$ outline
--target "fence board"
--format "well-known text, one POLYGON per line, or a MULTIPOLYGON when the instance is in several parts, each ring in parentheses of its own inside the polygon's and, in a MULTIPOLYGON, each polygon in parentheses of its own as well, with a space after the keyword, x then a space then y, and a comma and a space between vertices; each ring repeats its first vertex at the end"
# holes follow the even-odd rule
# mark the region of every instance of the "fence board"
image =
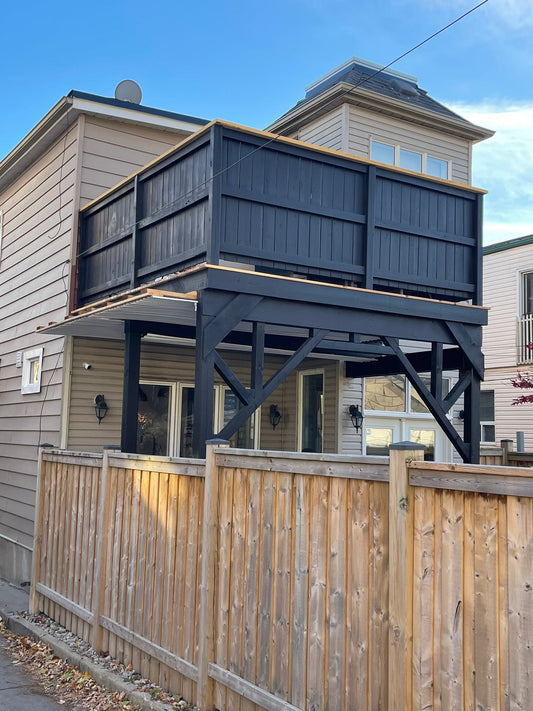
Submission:
MULTIPOLYGON (((208 493, 201 463, 112 453, 102 458, 73 453, 43 452, 41 458, 32 600, 46 613, 65 621, 86 638, 98 639, 102 651, 114 651, 126 664, 195 702, 207 682, 212 684, 219 711, 305 709, 381 711, 399 707, 389 687, 390 586, 389 535, 394 536, 390 516, 388 472, 376 480, 374 461, 360 476, 354 473, 364 463, 332 455, 288 456, 280 468, 281 453, 250 453, 248 468, 244 451, 213 450, 212 493, 208 493), (204 642, 205 620, 211 620, 209 632, 215 642, 212 648, 204 642)), ((407 657, 412 633, 412 659, 408 661, 413 709, 493 711, 532 708, 533 629, 533 497, 529 495, 533 473, 525 469, 412 462, 408 465, 414 529, 404 544, 413 557, 412 578, 403 589, 411 591, 412 623, 405 628, 407 657), (469 488, 460 484, 466 480, 475 481, 469 488)))

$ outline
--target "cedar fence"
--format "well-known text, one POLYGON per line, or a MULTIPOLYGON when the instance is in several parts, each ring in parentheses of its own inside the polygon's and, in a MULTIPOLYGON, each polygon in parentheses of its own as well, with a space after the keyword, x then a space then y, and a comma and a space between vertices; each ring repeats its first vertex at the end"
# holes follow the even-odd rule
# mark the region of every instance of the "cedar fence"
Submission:
POLYGON ((393 445, 390 459, 236 450, 209 444, 206 460, 176 460, 110 452, 100 455, 46 450, 41 453, 31 605, 159 684, 206 709, 225 711, 268 711, 469 709, 473 711, 533 708, 533 645, 533 470, 479 465, 445 465, 422 461, 416 444, 393 445))

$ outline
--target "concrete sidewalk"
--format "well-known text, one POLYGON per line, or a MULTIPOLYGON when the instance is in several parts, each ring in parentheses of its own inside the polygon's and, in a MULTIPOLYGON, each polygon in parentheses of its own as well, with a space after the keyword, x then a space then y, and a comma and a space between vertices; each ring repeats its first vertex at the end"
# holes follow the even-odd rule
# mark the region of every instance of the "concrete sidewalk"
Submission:
MULTIPOLYGON (((4 580, 0 579, 0 616, 7 629, 18 635, 31 637, 48 645, 57 656, 90 675, 98 684, 113 691, 122 692, 135 704, 145 711, 173 711, 171 706, 152 699, 149 694, 139 691, 134 684, 124 681, 122 677, 90 661, 85 657, 77 653, 65 643, 49 634, 42 628, 18 614, 29 610, 29 588, 22 589, 12 585, 4 580)), ((41 696, 19 667, 13 665, 0 644, 0 711, 55 711, 69 709, 67 705, 58 705, 45 696, 41 696)))

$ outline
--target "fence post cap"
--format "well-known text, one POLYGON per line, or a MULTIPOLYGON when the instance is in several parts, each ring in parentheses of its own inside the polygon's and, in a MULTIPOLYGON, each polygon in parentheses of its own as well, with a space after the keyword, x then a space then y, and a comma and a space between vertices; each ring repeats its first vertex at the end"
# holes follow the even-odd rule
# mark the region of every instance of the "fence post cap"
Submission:
POLYGON ((55 448, 55 446, 54 444, 46 443, 41 443, 40 445, 39 443, 39 448, 55 448))
POLYGON ((407 441, 395 443, 389 445, 389 450, 425 450, 426 446, 418 443, 407 441))
POLYGON ((206 441, 206 445, 223 446, 229 446, 230 442, 227 440, 220 438, 214 438, 206 441))

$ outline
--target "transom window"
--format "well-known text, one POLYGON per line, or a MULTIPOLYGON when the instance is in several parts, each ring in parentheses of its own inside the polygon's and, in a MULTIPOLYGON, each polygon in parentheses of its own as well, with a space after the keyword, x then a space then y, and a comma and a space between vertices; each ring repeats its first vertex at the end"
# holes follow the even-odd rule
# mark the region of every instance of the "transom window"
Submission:
POLYGON ((379 162, 404 168, 415 172, 424 173, 431 176, 444 179, 448 179, 449 175, 449 161, 438 158, 427 154, 406 149, 398 145, 392 145, 373 140, 371 142, 371 159, 379 162))
MULTIPOLYGON (((369 377, 365 379, 365 396, 364 400, 365 406, 365 411, 390 412, 416 414, 430 414, 415 388, 411 386, 404 375, 392 375, 390 376, 369 377)), ((429 374, 418 374, 426 387, 430 388, 431 379, 429 374)), ((449 379, 443 377, 443 397, 449 392, 449 379)))

